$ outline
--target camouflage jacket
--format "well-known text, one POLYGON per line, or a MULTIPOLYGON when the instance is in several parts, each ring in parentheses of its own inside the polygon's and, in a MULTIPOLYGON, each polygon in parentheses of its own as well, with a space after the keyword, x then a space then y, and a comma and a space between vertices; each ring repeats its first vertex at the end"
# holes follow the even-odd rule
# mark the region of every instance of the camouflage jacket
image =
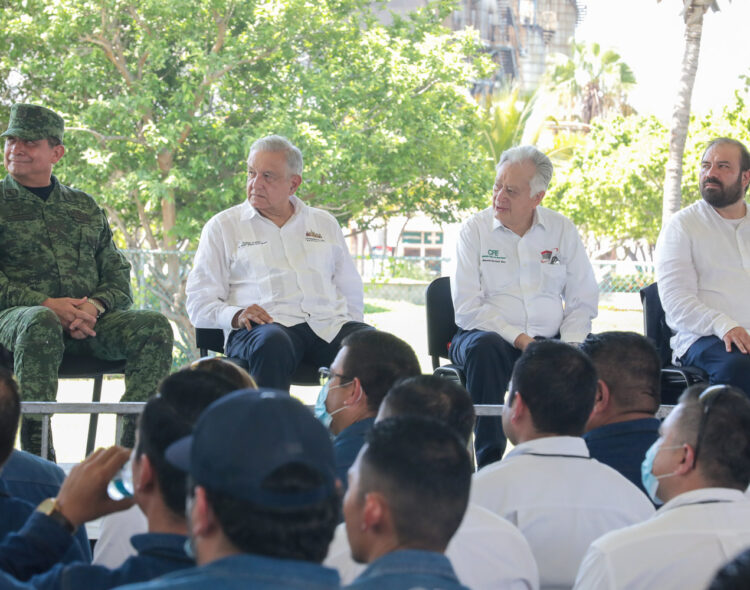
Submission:
POLYGON ((18 306, 40 305, 47 297, 87 297, 100 299, 109 309, 127 309, 132 303, 130 284, 130 264, 113 243, 111 231, 104 212, 88 194, 63 185, 52 175, 54 187, 46 202, 24 188, 9 175, 0 183, 0 309, 18 306))

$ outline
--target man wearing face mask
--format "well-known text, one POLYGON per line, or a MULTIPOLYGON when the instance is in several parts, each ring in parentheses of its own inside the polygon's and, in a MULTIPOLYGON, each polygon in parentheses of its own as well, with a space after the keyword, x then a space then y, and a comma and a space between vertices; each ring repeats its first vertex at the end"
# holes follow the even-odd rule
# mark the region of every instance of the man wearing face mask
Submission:
POLYGON ((415 352, 407 343, 390 333, 374 330, 361 330, 346 337, 330 368, 321 368, 321 379, 323 385, 316 404, 316 415, 329 429, 334 436, 334 448, 337 476, 346 488, 348 470, 354 462, 377 415, 381 402, 390 388, 400 379, 418 375, 422 372, 415 352))
POLYGON ((719 138, 710 142, 702 158, 699 178, 702 199, 674 215, 659 236, 656 251, 656 272, 659 292, 668 324, 675 333, 671 340, 675 362, 700 367, 708 373, 710 384, 723 383, 737 386, 750 396, 750 308, 747 304, 747 295, 750 290, 750 221, 745 195, 750 181, 750 153, 742 143, 728 138, 719 138))
POLYGON ((652 588, 667 589, 706 588, 720 566, 750 544, 750 505, 743 493, 750 482, 750 400, 736 387, 695 385, 684 392, 674 410, 661 425, 660 437, 648 451, 642 467, 644 486, 654 501, 664 504, 650 520, 605 535, 592 543, 579 569, 575 588, 619 589, 652 588))

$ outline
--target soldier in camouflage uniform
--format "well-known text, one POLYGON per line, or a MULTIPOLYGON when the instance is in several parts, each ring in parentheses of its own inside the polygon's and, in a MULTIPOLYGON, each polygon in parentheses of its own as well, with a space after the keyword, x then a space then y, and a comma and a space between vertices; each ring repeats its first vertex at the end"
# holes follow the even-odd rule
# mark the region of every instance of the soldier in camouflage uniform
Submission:
MULTIPOLYGON (((62 118, 51 110, 35 105, 17 104, 12 107, 8 129, 0 136, 5 137, 4 164, 9 174, 0 184, 0 345, 12 352, 22 397, 26 400, 49 401, 56 398, 59 367, 64 351, 109 360, 126 360, 124 401, 144 401, 151 395, 170 368, 173 339, 171 327, 164 315, 153 311, 131 310, 130 265, 114 244, 109 224, 103 211, 89 195, 60 183, 51 173, 53 165, 64 155, 62 118)), ((39 453, 41 442, 39 419, 23 418, 21 438, 23 448, 39 453)), ((132 425, 127 425, 122 443, 132 445, 132 425)))

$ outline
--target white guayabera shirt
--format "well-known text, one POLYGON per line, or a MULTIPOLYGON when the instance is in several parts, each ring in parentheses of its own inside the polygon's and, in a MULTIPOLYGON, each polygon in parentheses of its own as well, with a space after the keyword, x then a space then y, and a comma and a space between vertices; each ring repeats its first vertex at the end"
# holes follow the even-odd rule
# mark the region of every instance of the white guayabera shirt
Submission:
POLYGON ((334 217, 327 212, 307 206, 295 196, 290 196, 295 211, 291 218, 280 228, 260 214, 246 201, 214 216, 203 229, 193 268, 187 280, 187 312, 194 327, 222 328, 227 338, 234 314, 253 304, 261 305, 278 324, 291 326, 306 322, 317 336, 330 343, 347 321, 363 321, 363 292, 362 281, 347 248, 340 226, 334 217))
POLYGON ((598 289, 592 267, 573 222, 556 212, 538 205, 535 209, 532 227, 521 238, 495 218, 491 207, 477 213, 463 227, 458 240, 456 270, 451 279, 451 289, 454 303, 456 324, 465 330, 477 329, 496 332, 511 345, 522 332, 532 336, 554 337, 559 333, 564 342, 581 342, 591 330, 591 321, 598 313, 598 289))

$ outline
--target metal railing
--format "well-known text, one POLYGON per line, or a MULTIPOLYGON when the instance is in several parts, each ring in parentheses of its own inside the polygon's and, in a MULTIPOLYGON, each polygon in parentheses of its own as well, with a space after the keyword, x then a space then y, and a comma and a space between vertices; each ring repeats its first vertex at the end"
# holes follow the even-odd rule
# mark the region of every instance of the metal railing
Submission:
MULTIPOLYGON (((95 402, 79 403, 57 402, 21 402, 21 412, 25 415, 42 415, 42 438, 41 457, 47 458, 49 451, 48 445, 51 416, 55 414, 116 414, 115 442, 120 439, 122 432, 124 417, 129 414, 138 414, 142 412, 145 402, 95 402)), ((477 416, 501 416, 504 406, 500 404, 476 404, 474 408, 477 416)), ((674 405, 661 405, 656 414, 656 418, 663 419, 673 410, 674 405)), ((315 407, 309 404, 307 407, 312 411, 315 407)))
POLYGON ((21 413, 25 415, 41 415, 42 429, 41 457, 48 458, 49 452, 49 437, 51 417, 55 414, 116 414, 115 442, 120 440, 125 416, 131 414, 140 414, 146 402, 21 402, 21 413))

